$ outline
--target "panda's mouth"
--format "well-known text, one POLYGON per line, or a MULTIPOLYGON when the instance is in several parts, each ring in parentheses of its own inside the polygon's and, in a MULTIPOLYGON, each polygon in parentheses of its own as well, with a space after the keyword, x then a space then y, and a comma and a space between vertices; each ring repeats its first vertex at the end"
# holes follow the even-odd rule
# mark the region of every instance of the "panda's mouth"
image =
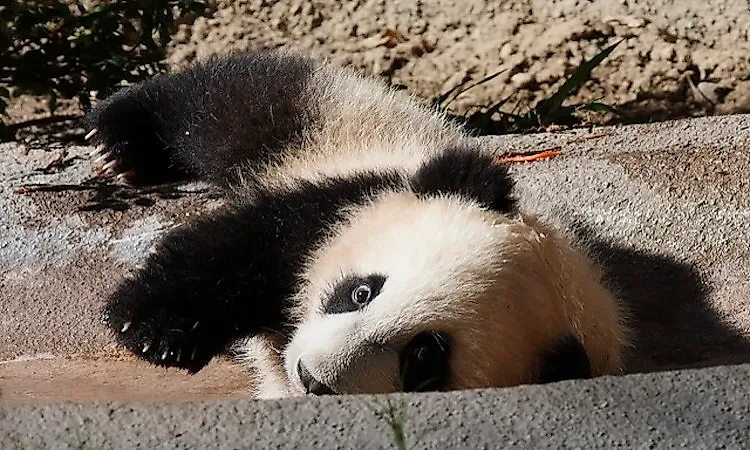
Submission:
POLYGON ((296 368, 302 385, 308 395, 333 395, 337 394, 333 390, 323 383, 316 379, 303 363, 301 359, 297 363, 296 368))
POLYGON ((402 384, 402 390, 406 392, 435 391, 444 388, 450 374, 449 362, 450 350, 449 340, 445 334, 437 331, 419 332, 402 350, 400 356, 400 376, 402 384))

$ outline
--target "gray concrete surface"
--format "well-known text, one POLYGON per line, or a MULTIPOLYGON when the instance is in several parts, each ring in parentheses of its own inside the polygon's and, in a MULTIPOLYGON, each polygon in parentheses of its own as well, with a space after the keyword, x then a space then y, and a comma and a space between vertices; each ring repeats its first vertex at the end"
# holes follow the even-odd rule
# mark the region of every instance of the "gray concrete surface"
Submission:
POLYGON ((389 403, 401 416, 407 448, 462 449, 524 448, 639 448, 742 449, 750 444, 750 365, 600 379, 541 386, 525 386, 512 389, 369 397, 357 396, 294 399, 275 402, 251 400, 172 404, 80 404, 66 403, 38 406, 0 407, 0 447, 5 448, 143 448, 150 449, 195 448, 382 449, 397 448, 388 415, 389 403))
MULTIPOLYGON (((724 439, 730 448, 747 441, 748 365, 686 372, 661 371, 750 362, 750 116, 738 115, 645 125, 482 139, 483 144, 496 151, 562 150, 558 158, 514 166, 522 206, 580 237, 602 263, 607 277, 628 306, 637 336, 628 364, 629 371, 660 373, 539 387, 407 397, 415 430, 434 425, 440 429, 425 438, 430 445, 475 448, 516 442, 521 447, 561 444, 584 447, 617 443, 642 446, 686 443, 690 447, 724 439)), ((88 148, 71 146, 59 169, 40 171, 57 155, 12 143, 0 145, 0 398, 4 444, 37 440, 55 448, 64 444, 64 433, 93 432, 103 447, 121 446, 127 436, 142 442, 144 447, 213 444, 242 447, 238 439, 246 437, 257 444, 340 446, 378 447, 388 444, 385 426, 365 416, 361 398, 349 398, 268 402, 236 401, 252 392, 247 372, 221 359, 199 376, 150 367, 118 349, 98 319, 103 298, 163 231, 221 204, 210 190, 200 184, 139 191, 92 182, 88 148), (63 402, 118 401, 118 406, 54 403, 63 402)))

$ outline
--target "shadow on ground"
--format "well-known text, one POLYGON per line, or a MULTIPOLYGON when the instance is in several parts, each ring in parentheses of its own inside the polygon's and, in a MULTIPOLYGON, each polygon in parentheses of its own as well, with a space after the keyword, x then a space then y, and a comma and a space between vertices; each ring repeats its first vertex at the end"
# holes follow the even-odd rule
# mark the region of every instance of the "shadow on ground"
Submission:
MULTIPOLYGON (((177 200, 187 195, 206 194, 210 192, 207 188, 188 192, 181 188, 183 184, 175 183, 143 188, 135 188, 114 184, 109 182, 93 179, 80 184, 29 184, 20 187, 17 192, 21 194, 48 193, 70 193, 77 192, 85 195, 78 197, 78 204, 74 209, 79 212, 108 210, 121 211, 129 210, 132 205, 143 206, 154 206, 158 200, 177 200)), ((215 194, 210 198, 216 198, 215 194)))
POLYGON ((652 254, 611 243, 600 238, 585 226, 578 224, 575 233, 587 242, 589 250, 601 265, 608 284, 624 302, 630 313, 630 324, 634 331, 633 347, 626 364, 628 372, 649 372, 750 362, 750 342, 734 327, 721 319, 711 305, 711 290, 694 267, 661 255, 652 254))

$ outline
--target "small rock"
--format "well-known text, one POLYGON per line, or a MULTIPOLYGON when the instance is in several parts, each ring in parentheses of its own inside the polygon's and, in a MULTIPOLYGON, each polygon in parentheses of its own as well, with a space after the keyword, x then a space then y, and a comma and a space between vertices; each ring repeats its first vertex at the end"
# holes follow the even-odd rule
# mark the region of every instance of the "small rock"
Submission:
POLYGON ((697 96, 699 101, 709 102, 713 104, 721 103, 721 87, 716 83, 708 82, 704 81, 697 84, 696 88, 698 92, 697 96))
POLYGON ((564 70, 560 67, 546 67, 538 71, 535 76, 536 82, 540 84, 547 83, 552 83, 556 81, 561 78, 564 74, 564 70))
POLYGON ((629 28, 641 28, 645 26, 648 22, 644 19, 639 17, 627 15, 619 15, 605 18, 604 21, 606 23, 617 23, 625 26, 629 28))
POLYGON ((507 43, 501 47, 499 56, 504 60, 506 60, 512 56, 516 50, 514 46, 510 43, 507 43))
POLYGON ((720 114, 750 112, 750 80, 737 83, 733 90, 725 97, 723 103, 718 110, 720 114))
POLYGON ((517 87, 523 87, 531 83, 534 78, 532 74, 523 72, 524 73, 518 73, 514 75, 510 78, 511 83, 517 87))
POLYGON ((655 44, 650 53, 651 59, 654 60, 672 61, 675 59, 676 53, 674 45, 666 43, 655 44))

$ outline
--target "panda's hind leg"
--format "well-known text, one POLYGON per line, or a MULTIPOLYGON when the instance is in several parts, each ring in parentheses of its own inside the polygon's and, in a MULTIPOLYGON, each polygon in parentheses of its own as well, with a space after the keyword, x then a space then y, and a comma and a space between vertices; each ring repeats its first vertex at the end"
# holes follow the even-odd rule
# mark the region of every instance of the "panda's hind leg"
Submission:
POLYGON ((163 131, 168 124, 160 110, 168 106, 165 80, 152 80, 122 89, 99 103, 88 115, 86 119, 88 130, 87 138, 96 148, 93 153, 97 176, 106 179, 112 179, 134 185, 151 185, 183 180, 189 177, 189 173, 174 155, 173 143, 163 131))
POLYGON ((100 174, 134 184, 153 184, 191 178, 203 180, 225 187, 252 176, 249 168, 262 166, 303 139, 305 130, 316 129, 314 108, 308 105, 305 90, 315 65, 311 60, 267 52, 251 52, 204 62, 183 71, 161 76, 124 88, 98 103, 86 117, 92 143, 99 146, 97 164, 100 174))

